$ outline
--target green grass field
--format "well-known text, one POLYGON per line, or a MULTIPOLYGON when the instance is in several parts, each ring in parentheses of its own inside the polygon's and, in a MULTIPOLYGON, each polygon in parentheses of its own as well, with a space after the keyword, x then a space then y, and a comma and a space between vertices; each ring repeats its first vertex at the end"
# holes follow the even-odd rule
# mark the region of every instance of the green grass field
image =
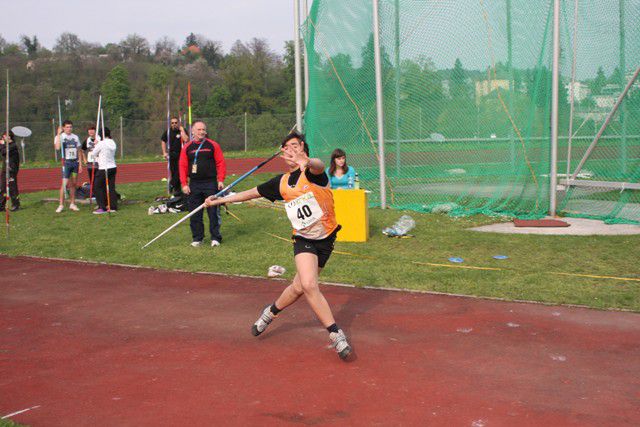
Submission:
MULTIPOLYGON (((637 249, 640 245, 640 236, 558 236, 506 235, 468 231, 469 227, 496 222, 495 218, 481 216, 455 219, 443 215, 410 213, 418 222, 412 239, 390 239, 381 234, 382 228, 394 223, 403 212, 393 210, 370 209, 371 240, 367 243, 336 243, 336 250, 347 254, 334 253, 322 275, 323 281, 349 283, 358 286, 388 287, 552 303, 576 304, 599 308, 613 308, 640 311, 640 281, 600 279, 558 275, 552 273, 572 273, 624 277, 640 279, 640 269, 637 262, 637 249), (500 268, 500 272, 422 265, 414 262, 438 264, 500 268), (464 264, 452 264, 447 259, 452 256, 465 258, 464 264), (508 255, 510 259, 498 261, 491 257, 498 254, 508 255)), ((229 208, 242 222, 223 212, 223 245, 218 248, 189 246, 191 239, 188 225, 181 226, 145 250, 140 248, 179 218, 176 214, 148 216, 147 210, 155 196, 163 194, 164 184, 156 183, 119 185, 119 191, 130 201, 137 200, 141 203, 123 205, 117 214, 97 216, 91 214, 88 206, 83 205, 79 214, 66 210, 60 214, 53 213, 57 204, 41 202, 44 197, 54 197, 54 191, 22 195, 24 209, 11 215, 11 236, 8 241, 2 232, 0 253, 11 255, 27 255, 130 264, 160 268, 265 276, 269 265, 278 264, 287 268, 286 278, 291 278, 294 269, 291 244, 266 233, 289 238, 290 226, 283 212, 276 209, 244 205, 233 205, 229 208)), ((238 189, 246 189, 272 176, 264 174, 248 178, 238 189)))

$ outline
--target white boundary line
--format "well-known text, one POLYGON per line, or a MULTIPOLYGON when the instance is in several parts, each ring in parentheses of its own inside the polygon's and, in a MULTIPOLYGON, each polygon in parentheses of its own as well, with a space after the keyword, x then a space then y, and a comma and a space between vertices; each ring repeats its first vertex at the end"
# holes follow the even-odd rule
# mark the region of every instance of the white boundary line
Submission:
POLYGON ((6 419, 11 417, 31 410, 34 409, 40 408, 40 405, 37 405, 35 406, 21 410, 11 413, 1 417, 0 419, 6 419))

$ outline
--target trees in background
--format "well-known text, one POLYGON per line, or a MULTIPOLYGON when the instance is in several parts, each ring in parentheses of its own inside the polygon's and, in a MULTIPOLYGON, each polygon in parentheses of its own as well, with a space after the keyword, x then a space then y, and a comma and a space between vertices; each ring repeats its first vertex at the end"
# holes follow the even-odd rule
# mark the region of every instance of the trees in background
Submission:
POLYGON ((120 116, 137 120, 165 119, 167 87, 171 90, 171 101, 175 114, 187 110, 187 81, 192 83, 193 117, 216 117, 247 113, 290 113, 294 109, 293 84, 293 68, 283 57, 275 53, 264 39, 255 38, 247 42, 237 41, 229 52, 224 52, 221 43, 191 32, 181 45, 166 36, 152 43, 138 34, 130 34, 119 42, 102 45, 85 41, 72 32, 64 32, 56 40, 52 52, 41 46, 36 36, 21 36, 19 43, 9 43, 0 36, 0 68, 8 68, 12 76, 12 97, 15 103, 12 113, 17 121, 46 121, 55 116, 57 95, 68 101, 64 108, 64 114, 75 120, 89 120, 94 117, 98 94, 102 94, 106 116, 120 116))
POLYGON ((64 32, 57 38, 56 43, 53 48, 53 52, 60 54, 78 54, 83 43, 75 33, 64 32))
POLYGON ((35 58, 38 50, 41 47, 36 36, 31 39, 29 36, 23 35, 21 37, 21 42, 29 58, 35 58))
POLYGON ((135 34, 128 35, 125 39, 121 41, 119 45, 121 50, 122 56, 125 60, 129 60, 137 58, 143 59, 147 57, 151 54, 149 43, 145 38, 134 33, 135 34))
POLYGON ((112 117, 116 117, 131 118, 132 114, 132 109, 133 103, 130 97, 131 93, 128 70, 120 63, 110 71, 101 87, 101 91, 103 98, 105 113, 112 117))

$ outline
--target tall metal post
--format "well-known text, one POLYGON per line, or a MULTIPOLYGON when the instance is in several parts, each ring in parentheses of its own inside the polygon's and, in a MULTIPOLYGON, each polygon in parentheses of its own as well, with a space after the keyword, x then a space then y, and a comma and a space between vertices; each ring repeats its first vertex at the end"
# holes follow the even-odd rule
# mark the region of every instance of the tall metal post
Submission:
POLYGON ((120 116, 120 158, 123 159, 124 155, 124 148, 123 129, 123 118, 124 117, 120 116))
POLYGON ((401 159, 400 136, 400 127, 399 123, 400 119, 400 15, 399 11, 400 7, 399 0, 395 0, 395 62, 395 128, 396 150, 396 176, 399 177, 400 173, 401 159))
MULTIPOLYGON (((513 100, 515 93, 515 82, 512 59, 512 37, 511 14, 511 0, 506 0, 507 14, 506 12, 507 30, 507 46, 509 78, 509 110, 511 115, 515 115, 513 100)), ((509 137, 510 139, 510 154, 512 171, 515 175, 516 169, 516 161, 515 138, 513 127, 510 127, 509 137)))
POLYGON ((244 115, 244 150, 246 153, 247 149, 247 112, 245 112, 244 115))
POLYGON ((294 0, 294 51, 295 73, 296 108, 296 127, 298 132, 302 132, 302 87, 300 43, 299 31, 300 23, 300 0, 294 0))
POLYGON ((550 198, 549 215, 556 216, 557 194, 557 158, 558 136, 559 83, 559 70, 560 48, 560 0, 554 0, 553 27, 553 57, 552 80, 552 94, 551 117, 551 144, 550 167, 550 198))
POLYGON ((569 178, 571 171, 572 149, 573 133, 573 125, 575 106, 575 87, 576 81, 575 77, 576 73, 577 55, 577 39, 578 31, 577 33, 579 6, 579 0, 574 0, 574 21, 572 43, 572 58, 571 75, 569 95, 570 99, 570 113, 568 137, 567 143, 566 166, 566 177, 569 178))
MULTIPOLYGON (((54 141, 56 137, 56 132, 55 119, 53 118, 50 120, 52 121, 53 135, 54 141)), ((58 153, 57 149, 54 148, 54 156, 56 164, 58 160, 57 152, 58 153)))
MULTIPOLYGON (((304 50, 304 109, 305 112, 308 104, 309 94, 309 72, 308 55, 307 44, 305 43, 303 44, 304 50)), ((303 15, 305 21, 309 15, 308 6, 308 0, 304 0, 303 7, 303 15)))
POLYGON ((372 0, 373 6, 373 30, 374 48, 375 70, 376 94, 377 120, 378 135, 380 190, 380 201, 382 210, 386 208, 386 175, 385 162, 384 119, 383 101, 382 78, 381 55, 380 49, 379 28, 379 21, 378 0, 372 0))
MULTIPOLYGON (((625 0, 619 0, 619 67, 622 78, 621 87, 626 79, 626 68, 625 49, 626 45, 625 38, 625 29, 624 25, 625 13, 625 0)), ((622 134, 621 149, 622 175, 627 175, 627 123, 626 118, 627 108, 627 104, 623 99, 620 111, 621 133, 622 134)))

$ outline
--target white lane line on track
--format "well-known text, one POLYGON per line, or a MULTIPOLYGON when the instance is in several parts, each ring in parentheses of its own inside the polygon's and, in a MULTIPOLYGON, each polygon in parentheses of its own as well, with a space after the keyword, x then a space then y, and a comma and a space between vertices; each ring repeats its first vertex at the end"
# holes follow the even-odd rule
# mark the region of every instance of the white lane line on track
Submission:
POLYGON ((40 405, 37 405, 35 406, 21 410, 11 413, 1 417, 0 419, 4 419, 9 418, 13 416, 18 415, 25 412, 29 411, 33 409, 36 409, 40 407, 40 405))

